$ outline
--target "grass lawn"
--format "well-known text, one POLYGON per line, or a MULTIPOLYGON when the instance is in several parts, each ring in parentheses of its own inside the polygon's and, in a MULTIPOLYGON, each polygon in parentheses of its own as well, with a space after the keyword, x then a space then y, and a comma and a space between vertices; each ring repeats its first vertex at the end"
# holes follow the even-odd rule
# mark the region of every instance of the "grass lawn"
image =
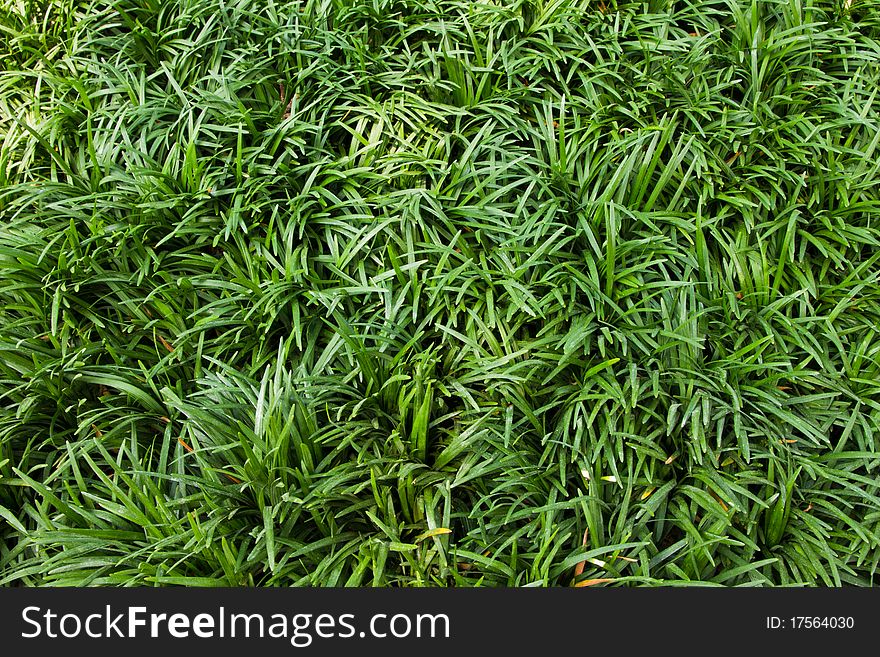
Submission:
POLYGON ((880 575, 880 1, 853 0, 0 0, 0 585, 443 586, 874 585, 880 575))

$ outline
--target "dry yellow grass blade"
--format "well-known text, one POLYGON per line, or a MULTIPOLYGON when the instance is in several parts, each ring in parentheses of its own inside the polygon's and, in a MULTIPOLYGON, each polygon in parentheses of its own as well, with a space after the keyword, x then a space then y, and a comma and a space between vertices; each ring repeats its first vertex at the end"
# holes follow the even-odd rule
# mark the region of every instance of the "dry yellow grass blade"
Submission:
POLYGON ((596 585, 615 581, 615 578, 596 578, 594 579, 589 579, 583 580, 574 584, 574 587, 587 587, 596 585))

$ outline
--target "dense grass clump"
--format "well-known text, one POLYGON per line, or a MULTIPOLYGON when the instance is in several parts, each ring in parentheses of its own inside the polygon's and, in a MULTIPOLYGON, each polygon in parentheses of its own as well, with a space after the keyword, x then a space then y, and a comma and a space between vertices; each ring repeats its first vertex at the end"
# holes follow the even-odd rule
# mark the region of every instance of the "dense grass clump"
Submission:
POLYGON ((0 0, 0 585, 643 585, 647 584, 808 585, 877 584, 880 541, 880 5, 872 0, 308 0, 0 0))

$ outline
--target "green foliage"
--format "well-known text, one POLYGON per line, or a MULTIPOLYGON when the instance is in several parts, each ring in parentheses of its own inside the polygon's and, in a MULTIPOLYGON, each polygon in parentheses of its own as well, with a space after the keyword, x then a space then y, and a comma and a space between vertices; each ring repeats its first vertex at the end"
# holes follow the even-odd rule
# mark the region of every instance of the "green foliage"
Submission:
POLYGON ((0 585, 502 586, 601 583, 608 585, 876 585, 880 546, 880 248, 880 9, 870 0, 309 0, 294 2, 239 0, 0 0, 0 585))

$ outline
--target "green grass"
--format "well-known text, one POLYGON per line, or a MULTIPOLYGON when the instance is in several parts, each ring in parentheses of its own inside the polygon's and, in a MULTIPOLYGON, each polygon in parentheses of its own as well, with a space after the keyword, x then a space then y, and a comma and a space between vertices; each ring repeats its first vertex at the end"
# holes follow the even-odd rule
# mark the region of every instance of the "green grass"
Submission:
POLYGON ((0 585, 506 586, 511 585, 873 585, 880 574, 880 7, 875 0, 305 0, 0 0, 0 585))

